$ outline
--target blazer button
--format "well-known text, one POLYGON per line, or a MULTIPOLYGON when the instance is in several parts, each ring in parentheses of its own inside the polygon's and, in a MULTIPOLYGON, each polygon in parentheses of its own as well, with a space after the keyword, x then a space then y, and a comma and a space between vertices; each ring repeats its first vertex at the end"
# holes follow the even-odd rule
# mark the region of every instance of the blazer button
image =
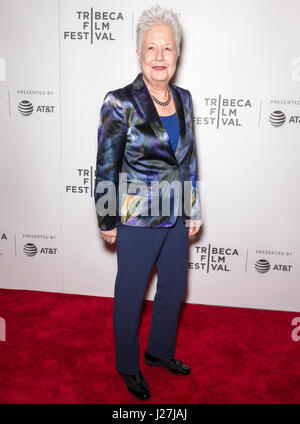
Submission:
POLYGON ((173 168, 174 170, 179 168, 179 166, 177 165, 173 165, 173 168))

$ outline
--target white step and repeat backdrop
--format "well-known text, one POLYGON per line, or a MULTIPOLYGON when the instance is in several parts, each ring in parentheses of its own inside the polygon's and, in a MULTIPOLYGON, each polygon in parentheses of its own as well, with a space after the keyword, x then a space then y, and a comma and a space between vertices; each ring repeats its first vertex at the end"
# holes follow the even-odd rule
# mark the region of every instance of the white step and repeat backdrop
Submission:
MULTIPOLYGON (((195 127, 197 137, 202 208, 204 222, 200 237, 190 243, 189 280, 186 302, 192 303, 300 311, 299 247, 300 115, 300 0, 184 0, 160 1, 163 7, 171 7, 180 17, 184 32, 182 51, 175 83, 190 90, 193 96, 195 127)), ((104 246, 97 227, 93 191, 97 144, 97 131, 100 107, 107 91, 121 87, 133 81, 139 71, 135 50, 135 26, 141 11, 157 2, 150 1, 96 0, 0 0, 0 11, 0 287, 5 288, 38 290, 112 297, 117 267, 116 248, 104 246)), ((145 298, 153 299, 157 284, 154 272, 145 298)))

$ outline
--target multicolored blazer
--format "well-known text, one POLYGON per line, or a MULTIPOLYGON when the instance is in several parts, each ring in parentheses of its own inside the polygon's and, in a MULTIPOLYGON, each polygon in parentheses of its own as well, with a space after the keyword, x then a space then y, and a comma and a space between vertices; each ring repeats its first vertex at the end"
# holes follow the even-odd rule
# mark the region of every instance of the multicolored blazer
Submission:
POLYGON ((100 111, 100 121, 98 129, 98 146, 94 195, 97 211, 98 225, 101 230, 110 230, 117 226, 121 223, 125 225, 156 228, 173 226, 178 215, 182 215, 186 226, 191 226, 191 220, 201 219, 196 144, 193 122, 193 111, 192 100, 190 92, 171 83, 170 86, 174 101, 179 124, 180 135, 175 153, 172 148, 169 137, 161 121, 150 94, 140 72, 132 83, 122 88, 107 93, 100 111), (182 207, 180 211, 174 205, 178 200, 178 191, 175 195, 173 190, 169 191, 171 203, 170 211, 166 214, 162 208, 162 196, 167 193, 168 188, 157 191, 153 189, 154 181, 157 184, 165 182, 167 187, 177 182, 182 185, 182 191, 179 195, 182 200, 182 207), (114 205, 112 213, 99 212, 98 205, 103 204, 107 205, 109 200, 114 205), (131 183, 125 192, 120 195, 120 178, 123 174, 125 183, 131 183), (115 187, 115 190, 104 189, 98 187, 106 182, 115 187), (144 183, 145 190, 138 192, 139 183, 144 183), (158 207, 158 213, 152 214, 154 204, 158 207), (188 189, 184 190, 183 181, 187 181, 188 189), (188 200, 184 204, 183 193, 188 196, 188 200), (188 205, 188 212, 183 205, 188 205))

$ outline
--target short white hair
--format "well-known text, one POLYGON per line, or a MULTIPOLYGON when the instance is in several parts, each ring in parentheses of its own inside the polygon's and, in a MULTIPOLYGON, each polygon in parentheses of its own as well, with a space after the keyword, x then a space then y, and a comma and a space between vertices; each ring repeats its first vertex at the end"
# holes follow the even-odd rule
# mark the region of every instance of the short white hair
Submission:
POLYGON ((163 8, 159 4, 143 11, 138 21, 136 31, 136 44, 138 52, 140 53, 142 44, 143 38, 146 32, 153 26, 157 24, 166 24, 170 26, 173 32, 175 38, 177 54, 180 52, 180 48, 182 36, 182 29, 181 25, 177 16, 171 9, 163 8))

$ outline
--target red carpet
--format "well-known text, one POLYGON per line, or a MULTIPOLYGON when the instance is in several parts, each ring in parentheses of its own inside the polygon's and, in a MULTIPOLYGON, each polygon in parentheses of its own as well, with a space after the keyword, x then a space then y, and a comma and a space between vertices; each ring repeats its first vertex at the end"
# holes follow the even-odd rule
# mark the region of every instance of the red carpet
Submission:
POLYGON ((116 372, 112 321, 113 299, 97 297, 18 290, 0 289, 0 316, 6 320, 6 341, 0 342, 0 403, 197 403, 300 403, 300 342, 294 342, 291 337, 291 320, 300 313, 183 304, 177 338, 176 356, 191 366, 192 374, 187 377, 174 376, 162 368, 146 366, 142 360, 148 336, 153 302, 145 301, 139 333, 141 369, 151 387, 152 397, 148 402, 137 401, 128 393, 123 380, 116 372))

